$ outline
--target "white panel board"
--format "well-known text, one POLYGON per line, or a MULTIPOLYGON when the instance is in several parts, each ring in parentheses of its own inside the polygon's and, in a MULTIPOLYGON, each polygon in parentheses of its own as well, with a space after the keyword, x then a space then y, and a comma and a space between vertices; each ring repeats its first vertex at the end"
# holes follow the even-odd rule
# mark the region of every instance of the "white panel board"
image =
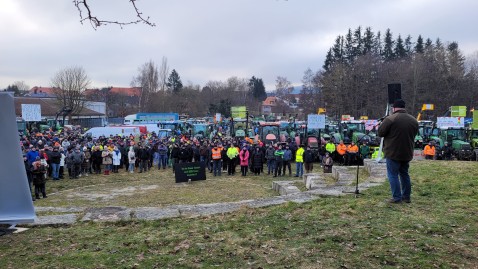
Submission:
POLYGON ((22 109, 22 117, 26 122, 35 121, 41 121, 41 105, 39 104, 23 104, 21 105, 22 109))
POLYGON ((0 137, 0 141, 2 141, 2 154, 0 154, 0 224, 9 224, 13 225, 21 223, 30 223, 34 222, 35 214, 26 173, 24 166, 17 128, 13 97, 5 93, 0 93, 0 124, 1 128, 0 137))
POLYGON ((307 128, 310 129, 324 129, 325 127, 325 115, 321 115, 311 114, 309 116, 308 114, 307 124, 307 128))

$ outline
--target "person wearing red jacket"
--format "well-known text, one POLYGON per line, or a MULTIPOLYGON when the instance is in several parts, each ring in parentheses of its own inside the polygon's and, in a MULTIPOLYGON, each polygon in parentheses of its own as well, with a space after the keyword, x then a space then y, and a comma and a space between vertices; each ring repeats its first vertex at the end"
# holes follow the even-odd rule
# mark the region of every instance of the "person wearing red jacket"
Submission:
POLYGON ((241 171, 242 176, 246 176, 247 174, 248 167, 249 163, 249 158, 250 154, 246 147, 243 147, 239 154, 240 163, 241 171))

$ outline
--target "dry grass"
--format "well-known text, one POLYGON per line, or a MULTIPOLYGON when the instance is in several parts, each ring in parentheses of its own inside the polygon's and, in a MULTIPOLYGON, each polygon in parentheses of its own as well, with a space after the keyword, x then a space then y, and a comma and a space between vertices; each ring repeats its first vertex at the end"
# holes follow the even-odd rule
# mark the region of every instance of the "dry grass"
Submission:
POLYGON ((206 181, 195 181, 190 184, 184 183, 176 183, 171 169, 161 170, 153 169, 146 173, 136 173, 132 174, 124 172, 108 175, 92 175, 73 180, 65 179, 58 181, 48 181, 47 186, 48 198, 39 200, 34 203, 38 206, 87 207, 118 206, 139 207, 161 207, 176 204, 194 204, 228 202, 272 196, 278 195, 271 190, 273 176, 257 176, 249 175, 243 178, 238 172, 233 176, 229 176, 224 172, 221 177, 214 177, 208 172, 206 181))

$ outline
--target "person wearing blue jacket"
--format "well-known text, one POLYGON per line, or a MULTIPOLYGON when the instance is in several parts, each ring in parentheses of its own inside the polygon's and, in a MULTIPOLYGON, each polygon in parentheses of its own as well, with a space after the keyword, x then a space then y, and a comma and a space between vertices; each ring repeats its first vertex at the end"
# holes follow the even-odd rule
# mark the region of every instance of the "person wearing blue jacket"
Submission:
POLYGON ((289 176, 291 176, 291 168, 292 152, 289 146, 290 145, 286 145, 283 156, 283 175, 285 175, 286 169, 287 166, 289 172, 289 176))
POLYGON ((35 147, 31 147, 31 150, 27 153, 26 158, 27 156, 27 160, 31 166, 36 160, 36 157, 40 156, 39 155, 39 153, 35 147))

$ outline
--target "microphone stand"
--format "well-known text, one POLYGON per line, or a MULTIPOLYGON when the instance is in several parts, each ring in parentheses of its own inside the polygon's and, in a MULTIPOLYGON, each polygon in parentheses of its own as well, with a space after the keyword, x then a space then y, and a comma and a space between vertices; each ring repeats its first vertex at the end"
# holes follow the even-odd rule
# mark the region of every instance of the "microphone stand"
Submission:
MULTIPOLYGON (((355 190, 356 191, 350 192, 343 191, 343 193, 351 193, 355 194, 356 199, 358 195, 363 195, 363 193, 360 193, 358 186, 359 182, 359 169, 360 163, 357 159, 356 179, 355 190)), ((365 134, 356 142, 358 144, 356 145, 360 145, 362 141, 365 137, 370 137, 369 135, 365 134)), ((359 152, 357 154, 361 155, 360 154, 360 147, 358 146, 359 148, 359 152)))

